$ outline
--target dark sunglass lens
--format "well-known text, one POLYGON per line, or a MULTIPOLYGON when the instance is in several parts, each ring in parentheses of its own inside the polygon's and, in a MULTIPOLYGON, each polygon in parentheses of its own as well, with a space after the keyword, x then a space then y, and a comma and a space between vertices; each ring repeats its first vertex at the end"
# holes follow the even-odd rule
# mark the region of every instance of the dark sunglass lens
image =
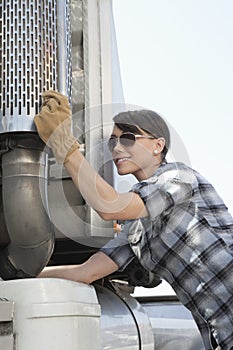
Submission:
POLYGON ((134 145, 135 141, 135 135, 130 133, 123 133, 120 137, 120 141, 123 146, 126 147, 132 147, 134 145))
POLYGON ((108 141, 108 147, 111 152, 112 152, 115 147, 117 143, 117 138, 115 137, 110 137, 108 141))

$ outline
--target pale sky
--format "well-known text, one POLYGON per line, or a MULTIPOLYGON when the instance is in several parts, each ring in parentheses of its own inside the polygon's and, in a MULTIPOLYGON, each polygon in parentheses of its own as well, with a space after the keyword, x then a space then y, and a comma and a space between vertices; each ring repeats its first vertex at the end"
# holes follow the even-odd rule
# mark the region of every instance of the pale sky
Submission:
POLYGON ((118 47, 125 102, 139 107, 152 109, 162 114, 167 120, 175 134, 173 141, 173 147, 175 151, 171 156, 173 160, 184 161, 200 172, 211 181, 233 214, 233 161, 232 157, 233 143, 232 133, 233 129, 233 47, 232 43, 233 29, 233 0, 113 0, 113 6, 118 47))

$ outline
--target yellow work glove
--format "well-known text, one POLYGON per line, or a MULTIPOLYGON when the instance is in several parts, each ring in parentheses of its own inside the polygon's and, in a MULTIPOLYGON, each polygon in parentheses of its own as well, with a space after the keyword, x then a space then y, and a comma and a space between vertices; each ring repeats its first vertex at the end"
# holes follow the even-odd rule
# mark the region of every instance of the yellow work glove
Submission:
POLYGON ((53 91, 48 91, 43 93, 43 102, 40 113, 34 117, 34 121, 39 135, 42 140, 51 148, 56 159, 58 163, 62 164, 66 162, 68 158, 76 149, 80 147, 79 143, 77 141, 73 135, 71 129, 71 112, 69 104, 67 97, 57 92, 53 91))

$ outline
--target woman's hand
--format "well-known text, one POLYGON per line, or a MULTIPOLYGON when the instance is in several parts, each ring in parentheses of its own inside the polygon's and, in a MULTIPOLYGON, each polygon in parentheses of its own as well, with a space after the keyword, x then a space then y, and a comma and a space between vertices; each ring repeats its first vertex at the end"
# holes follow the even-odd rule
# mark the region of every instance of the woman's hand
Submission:
POLYGON ((73 135, 71 129, 71 112, 69 104, 67 97, 55 91, 48 91, 43 94, 43 102, 41 110, 39 114, 35 116, 34 120, 38 133, 40 137, 52 150, 58 162, 62 164, 66 162, 71 154, 80 146, 73 135))

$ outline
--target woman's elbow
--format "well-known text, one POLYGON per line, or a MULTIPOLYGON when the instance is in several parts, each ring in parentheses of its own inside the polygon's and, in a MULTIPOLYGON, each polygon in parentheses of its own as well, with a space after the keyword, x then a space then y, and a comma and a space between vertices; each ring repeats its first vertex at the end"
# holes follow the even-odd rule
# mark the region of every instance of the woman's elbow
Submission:
POLYGON ((102 220, 103 219, 105 221, 111 221, 116 219, 116 215, 114 213, 106 212, 98 212, 98 213, 102 220))

